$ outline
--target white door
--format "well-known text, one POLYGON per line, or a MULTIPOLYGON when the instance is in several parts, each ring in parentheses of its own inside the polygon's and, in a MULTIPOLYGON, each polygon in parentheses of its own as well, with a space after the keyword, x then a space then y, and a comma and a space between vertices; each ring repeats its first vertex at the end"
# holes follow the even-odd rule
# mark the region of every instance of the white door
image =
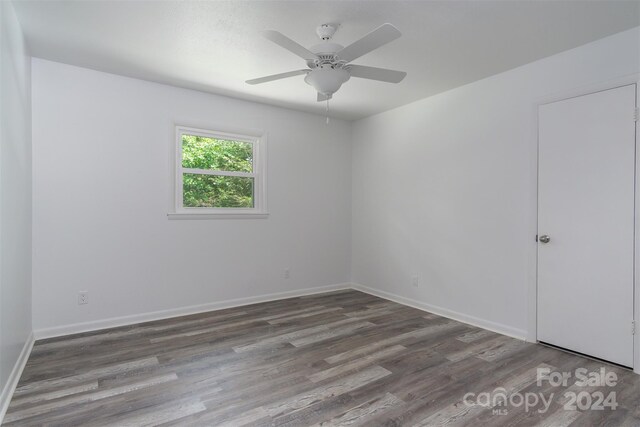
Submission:
POLYGON ((633 363, 634 235, 635 123, 636 85, 629 85, 539 106, 538 273, 537 340, 630 367, 633 363))

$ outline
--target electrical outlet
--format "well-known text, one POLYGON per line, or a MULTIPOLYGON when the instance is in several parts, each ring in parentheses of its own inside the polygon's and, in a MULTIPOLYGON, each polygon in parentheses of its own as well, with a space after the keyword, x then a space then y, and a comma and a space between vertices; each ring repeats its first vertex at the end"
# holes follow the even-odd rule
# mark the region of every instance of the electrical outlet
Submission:
POLYGON ((81 305, 88 304, 88 291, 79 291, 78 294, 78 305, 81 305))
POLYGON ((418 275, 413 275, 411 278, 411 285, 414 287, 418 287, 419 280, 418 279, 418 275))
POLYGON ((290 277, 290 270, 289 268, 285 268, 284 273, 284 277, 285 279, 289 279, 290 277))

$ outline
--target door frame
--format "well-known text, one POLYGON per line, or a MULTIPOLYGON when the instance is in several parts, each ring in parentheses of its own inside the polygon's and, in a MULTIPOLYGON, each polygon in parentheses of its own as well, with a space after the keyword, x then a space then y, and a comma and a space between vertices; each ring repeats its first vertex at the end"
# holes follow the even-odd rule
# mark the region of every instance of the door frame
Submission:
MULTIPOLYGON (((528 301, 527 322, 528 326, 526 341, 537 343, 537 318, 538 258, 537 254, 538 244, 534 239, 538 232, 538 195, 539 159, 539 124, 538 109, 542 105, 590 94, 636 83, 636 107, 640 109, 640 72, 628 75, 598 83, 582 86, 569 90, 544 96, 535 100, 532 109, 533 134, 531 164, 531 184, 530 203, 532 207, 529 227, 531 238, 528 252, 529 256, 528 288, 527 293, 528 301)), ((633 338, 633 369, 636 374, 640 374, 640 285, 640 220, 640 121, 636 121, 635 134, 636 156, 635 161, 634 216, 634 315, 636 332, 633 338)))

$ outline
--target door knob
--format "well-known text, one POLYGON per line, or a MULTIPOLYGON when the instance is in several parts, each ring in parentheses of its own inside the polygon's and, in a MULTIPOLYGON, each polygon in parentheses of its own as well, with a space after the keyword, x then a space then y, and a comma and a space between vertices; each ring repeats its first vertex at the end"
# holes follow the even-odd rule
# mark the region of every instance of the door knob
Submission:
POLYGON ((546 243, 545 244, 550 242, 550 236, 546 235, 542 235, 539 237, 539 241, 542 243, 546 243))

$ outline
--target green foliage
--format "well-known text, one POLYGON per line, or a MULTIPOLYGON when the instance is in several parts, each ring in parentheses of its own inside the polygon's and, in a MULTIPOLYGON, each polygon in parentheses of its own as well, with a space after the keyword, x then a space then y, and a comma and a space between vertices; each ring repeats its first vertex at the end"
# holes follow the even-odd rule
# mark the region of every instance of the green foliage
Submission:
MULTIPOLYGON (((183 178, 183 207, 246 208, 254 207, 253 196, 254 179, 250 177, 234 177, 184 173, 183 178)), ((252 144, 239 141, 222 140, 192 135, 182 135, 182 167, 187 168, 251 173, 253 171, 252 144)))
POLYGON ((194 174, 183 174, 183 205, 186 207, 204 207, 227 208, 253 208, 253 178, 243 177, 236 177, 218 176, 194 174))
POLYGON ((192 135, 182 135, 182 164, 183 168, 204 169, 227 171, 246 172, 251 173, 253 160, 252 144, 246 142, 217 139, 192 135))

